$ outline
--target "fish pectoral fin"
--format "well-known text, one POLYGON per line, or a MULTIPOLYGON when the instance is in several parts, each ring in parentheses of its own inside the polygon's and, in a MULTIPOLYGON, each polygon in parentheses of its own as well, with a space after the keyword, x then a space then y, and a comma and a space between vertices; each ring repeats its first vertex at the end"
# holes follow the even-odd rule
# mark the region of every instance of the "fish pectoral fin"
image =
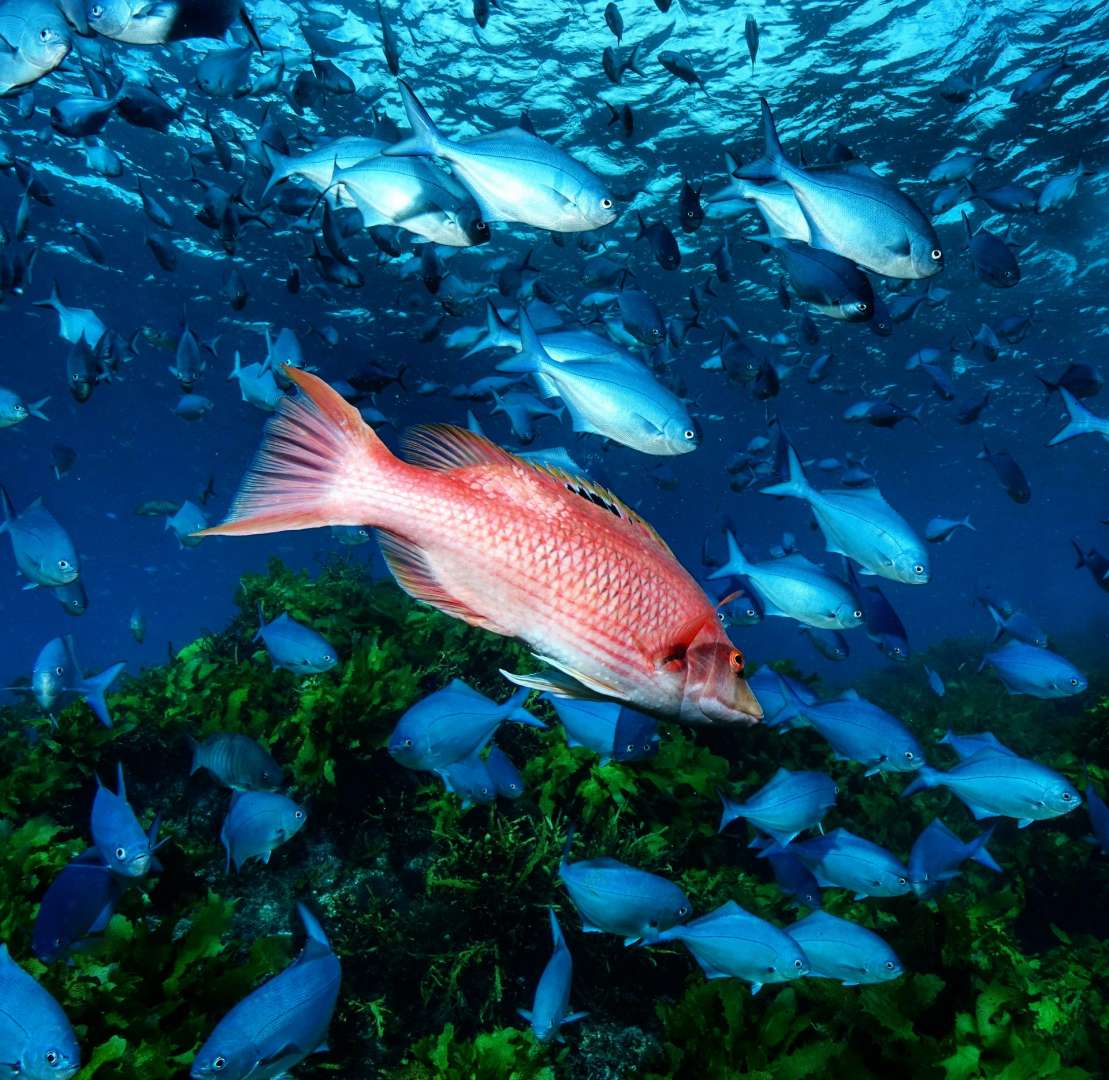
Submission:
POLYGON ((381 528, 378 532, 379 545, 386 563, 397 582, 410 596, 468 624, 480 627, 502 636, 514 637, 516 632, 497 623, 493 618, 472 609, 449 594, 436 576, 423 551, 416 544, 397 534, 381 528))
POLYGON ((600 679, 587 675, 571 666, 549 657, 538 654, 535 654, 538 661, 564 674, 591 692, 602 697, 619 698, 623 696, 618 689, 610 684, 600 679))
POLYGON ((611 690, 607 692, 597 692, 569 672, 552 666, 531 674, 515 674, 500 668, 500 673, 511 682, 519 686, 550 694, 557 697, 581 700, 611 700, 614 695, 611 690))

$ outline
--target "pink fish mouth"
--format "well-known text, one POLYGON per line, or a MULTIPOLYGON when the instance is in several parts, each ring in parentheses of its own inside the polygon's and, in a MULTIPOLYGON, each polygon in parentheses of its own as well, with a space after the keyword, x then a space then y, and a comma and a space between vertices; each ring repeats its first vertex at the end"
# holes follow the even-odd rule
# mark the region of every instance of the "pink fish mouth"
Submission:
POLYGON ((742 691, 738 692, 733 701, 727 702, 711 697, 703 697, 698 701, 689 703, 690 707, 682 709, 682 719, 692 725, 723 727, 734 726, 753 726, 763 720, 763 710, 752 691, 744 683, 742 691))

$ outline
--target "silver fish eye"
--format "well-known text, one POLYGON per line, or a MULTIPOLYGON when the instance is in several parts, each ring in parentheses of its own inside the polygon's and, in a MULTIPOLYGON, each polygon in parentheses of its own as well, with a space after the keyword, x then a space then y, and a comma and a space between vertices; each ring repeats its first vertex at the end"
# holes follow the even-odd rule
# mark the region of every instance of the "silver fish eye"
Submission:
POLYGON ((893 962, 888 960, 884 963, 887 970, 894 970, 895 966, 893 962))
POLYGON ((911 751, 905 751, 904 755, 905 759, 910 761, 915 759, 915 754, 911 751))
POLYGON ((304 817, 304 812, 298 809, 295 813, 294 816, 296 820, 302 820, 304 817))
MULTIPOLYGON (((475 229, 480 232, 484 232, 488 231, 488 226, 486 222, 482 220, 478 220, 475 224, 475 229)), ((365 534, 365 530, 362 530, 363 535, 365 534)))
POLYGON ((677 913, 679 917, 683 917, 689 913, 689 909, 688 905, 684 905, 679 906, 676 913, 677 913))
POLYGON ((407 748, 412 748, 413 742, 410 738, 406 738, 403 742, 403 746, 407 748))
POLYGON ((127 853, 125 847, 117 847, 114 852, 116 859, 121 861, 125 859, 127 853))
POLYGON ((855 310, 858 312, 863 313, 867 311, 869 305, 864 301, 860 301, 855 304, 855 310))
POLYGON ((611 199, 607 197, 605 197, 600 200, 600 204, 602 208, 606 209, 610 209, 612 207, 613 203, 611 199))
POLYGON ((919 575, 923 575, 925 572, 925 567, 921 564, 914 564, 913 570, 915 574, 919 575))
POLYGON ((61 665, 55 668, 55 674, 60 677, 64 675, 64 669, 61 665))
POLYGON ((323 662, 329 662, 334 658, 329 654, 324 654, 322 658, 323 662))
POLYGON ((630 753, 634 751, 635 747, 632 743, 626 744, 626 752, 630 753))
POLYGON ((1063 801, 1071 801, 1071 794, 1068 792, 1063 792, 1062 797, 1063 801))
POLYGON ((804 963, 799 959, 795 959, 794 963, 794 967, 799 970, 804 967, 804 963))
POLYGON ((688 441, 692 441, 696 439, 696 432, 691 429, 686 429, 683 434, 684 434, 684 438, 688 441))
POLYGON ((897 880, 899 885, 905 885, 909 883, 906 878, 900 875, 897 880))
POLYGON ((864 614, 861 609, 855 609, 853 612, 853 617, 858 619, 862 619, 864 614))
POLYGON ((51 1066, 55 1065, 59 1060, 59 1055, 57 1051, 51 1049, 45 1052, 44 1059, 46 1063, 51 1066))
POLYGON ((226 1058, 221 1055, 213 1059, 212 1065, 215 1070, 220 1071, 224 1069, 227 1063, 226 1058))
POLYGON ((45 42, 50 39, 50 30, 47 28, 42 28, 39 32, 39 36, 41 41, 45 42))
POLYGON ((62 570, 66 570, 70 568, 69 560, 63 559, 59 559, 57 563, 58 568, 62 570))
POLYGON ((1070 682, 1072 686, 1076 686, 1080 684, 1077 678, 1071 678, 1070 682))
POLYGON ((942 257, 942 252, 939 248, 931 249, 930 256, 933 261, 939 261, 942 257))
POLYGON ((89 16, 94 19, 100 18, 104 13, 104 9, 102 5, 96 4, 89 9, 89 16))

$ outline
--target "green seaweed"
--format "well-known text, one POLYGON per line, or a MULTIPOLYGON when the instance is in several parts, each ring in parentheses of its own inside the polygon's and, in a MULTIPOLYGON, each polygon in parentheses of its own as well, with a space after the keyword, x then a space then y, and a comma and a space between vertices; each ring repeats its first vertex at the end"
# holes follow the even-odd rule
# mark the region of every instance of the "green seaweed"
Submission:
MULTIPOLYGON (((841 788, 833 820, 906 855, 915 835, 936 814, 966 837, 977 830, 962 806, 943 790, 900 799, 904 778, 862 777, 860 768, 834 760, 812 732, 690 730, 664 723, 660 753, 649 761, 601 766, 588 750, 568 747, 550 706, 533 696, 528 707, 550 730, 507 725, 497 740, 521 766, 529 788, 520 801, 464 810, 436 779, 401 769, 383 750, 397 717, 416 700, 457 676, 500 701, 510 692, 497 669, 529 670, 533 662, 522 647, 419 606, 349 561, 335 560, 311 577, 273 562, 266 573, 244 576, 235 619, 123 683, 110 699, 116 726, 103 730, 80 701, 61 712, 56 729, 30 702, 0 710, 0 941, 63 1002, 84 1048, 83 1080, 155 1080, 181 1075, 213 1023, 250 989, 289 963, 301 943, 294 902, 314 904, 344 964, 344 986, 327 1053, 308 1059, 296 1076, 552 1078, 851 1078, 897 1074, 951 1080, 1099 1077, 1109 1072, 1106 896, 1109 862, 1086 843, 1083 813, 1021 829, 1001 822, 990 847, 1006 869, 1000 877, 974 865, 939 899, 855 902, 829 889, 825 907, 885 935, 898 952, 908 974, 893 984, 851 988, 813 978, 752 993, 742 982, 705 979, 681 946, 628 949, 605 935, 584 935, 557 879, 569 824, 578 827, 571 859, 608 854, 678 881, 700 913, 730 899, 782 926, 798 916, 746 845, 751 834, 740 821, 720 836, 718 788, 740 795, 761 785, 779 766, 826 769, 841 788), (31 957, 30 936, 37 903, 57 870, 85 847, 95 772, 109 776, 118 760, 126 767, 130 799, 144 821, 163 815, 164 871, 126 894, 106 933, 66 963, 46 968, 31 957), (286 767, 292 794, 309 805, 309 825, 264 865, 226 876, 217 832, 229 797, 205 777, 190 779, 186 741, 218 730, 242 731, 264 742, 286 767), (551 949, 546 909, 559 912, 575 961, 573 1005, 591 1016, 566 1031, 567 1045, 538 1046, 514 1011, 527 1005, 551 949), (259 602, 270 620, 284 610, 328 636, 344 661, 337 670, 305 680, 272 668, 255 638, 259 602)), ((947 730, 991 730, 1016 750, 1060 769, 1081 787, 1109 788, 1109 676, 1092 665, 1086 698, 1057 703, 1002 696, 991 676, 962 668, 941 700, 929 694, 916 661, 858 687, 913 728, 938 764, 950 759, 935 741, 947 730)), ((946 642, 924 658, 933 667, 957 673, 967 649, 946 642)))

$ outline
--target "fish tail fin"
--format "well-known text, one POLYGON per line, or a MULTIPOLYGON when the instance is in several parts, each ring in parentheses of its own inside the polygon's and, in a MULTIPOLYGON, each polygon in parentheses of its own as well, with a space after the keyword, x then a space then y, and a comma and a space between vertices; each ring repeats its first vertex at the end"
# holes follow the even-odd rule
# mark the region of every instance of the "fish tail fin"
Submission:
POLYGON ((49 418, 41 411, 43 406, 50 400, 50 395, 35 402, 29 403, 26 406, 29 415, 48 422, 49 418))
POLYGON ((987 443, 983 442, 983 448, 976 456, 976 460, 982 460, 989 461, 991 456, 987 443))
POLYGON ((644 76, 644 72, 638 67, 638 52, 642 44, 638 43, 633 45, 623 65, 624 69, 632 71, 641 76, 644 76))
POLYGON ((962 520, 961 524, 966 528, 972 531, 978 531, 971 521, 969 515, 966 515, 962 520))
POLYGON ((995 633, 992 640, 996 642, 1002 637, 1005 631, 1005 627, 1004 622, 999 612, 992 605, 987 603, 986 606, 989 613, 995 624, 995 633))
POLYGON ((265 49, 255 24, 251 15, 245 4, 239 4, 238 15, 240 21, 254 45, 260 54, 265 54, 265 49))
MULTIPOLYGON (((1076 538, 1072 538, 1071 542, 1076 554, 1076 560, 1075 569, 1080 569, 1087 565, 1087 560, 1085 555, 1079 542, 1076 538)), ((0 493, 3 497, 5 513, 6 518, 10 518, 11 514, 11 505, 7 498, 6 493, 0 487, 0 493)), ((0 526, 1 531, 4 526, 0 526)))
POLYGON ((547 372, 555 363, 545 349, 524 307, 520 306, 518 318, 520 337, 520 351, 516 356, 504 362, 510 366, 498 365, 498 371, 512 371, 531 374, 538 390, 546 398, 561 396, 556 382, 550 378, 547 372))
POLYGON ((48 307, 57 309, 62 303, 60 292, 56 278, 52 283, 51 293, 49 297, 43 300, 34 301, 34 306, 46 308, 48 307))
POLYGON ((1047 446, 1053 446, 1096 430, 1095 417, 1064 387, 1059 387, 1059 391, 1068 413, 1068 422, 1059 432, 1048 441, 1047 446))
POLYGON ((802 464, 792 445, 787 445, 787 456, 789 471, 789 477, 787 481, 771 485, 760 489, 760 493, 767 495, 774 495, 799 498, 804 500, 810 499, 814 492, 806 477, 802 464))
POLYGON ((553 907, 548 909, 549 919, 552 936, 552 943, 555 950, 566 948, 566 942, 560 925, 553 907))
POLYGON ((528 726, 542 729, 546 729, 547 725, 532 715, 524 708, 524 704, 532 692, 531 687, 521 687, 504 703, 503 708, 506 719, 528 726))
POLYGON ((731 529, 725 531, 728 553, 725 563, 708 576, 710 580, 726 577, 732 577, 744 575, 750 570, 750 564, 744 555, 731 529))
POLYGON ((282 153, 266 142, 261 142, 262 154, 270 170, 270 174, 258 200, 258 205, 264 204, 273 188, 287 180, 295 167, 294 159, 290 156, 282 153))
POLYGON ((466 359, 478 353, 489 349, 515 346, 517 337, 502 317, 493 302, 486 300, 486 327, 485 334, 464 353, 462 359, 466 359))
POLYGON ((238 378, 241 374, 242 369, 240 353, 237 349, 234 355, 233 364, 233 368, 227 377, 227 381, 231 381, 238 378))
POLYGON ((991 840, 995 827, 991 826, 972 842, 972 849, 969 859, 995 872, 1003 872, 1003 868, 998 864, 992 855, 987 849, 987 843, 991 840))
POLYGON ((942 774, 938 771, 926 765, 919 770, 916 778, 901 794, 901 798, 906 798, 920 791, 937 786, 938 779, 942 774))
POLYGON ((637 241, 643 238, 647 235, 647 226, 641 212, 636 211, 637 227, 637 231, 634 239, 637 241))
POLYGON ((372 475, 397 460, 354 408, 320 378, 285 364, 284 374, 302 390, 300 396, 282 401, 275 416, 267 424, 264 441, 232 505, 230 516, 222 523, 195 535, 249 535, 345 524, 377 525, 381 510, 372 494, 372 475))
POLYGON ((760 102, 764 141, 764 156, 741 167, 736 174, 738 178, 750 180, 770 180, 779 179, 783 168, 787 163, 778 137, 772 112, 765 98, 760 98, 760 102))
POLYGON ((112 720, 107 705, 105 696, 107 691, 126 666, 123 661, 110 666, 102 672, 85 680, 80 688, 83 697, 98 719, 107 729, 112 727, 112 720))
POLYGON ((1059 388, 1058 384, 1035 373, 1035 378, 1043 385, 1045 392, 1045 402, 1050 400, 1051 395, 1056 392, 1059 388))
POLYGON ((405 80, 399 80, 402 99, 406 114, 413 133, 411 137, 400 142, 387 147, 381 152, 386 156, 440 156, 449 143, 439 131, 434 122, 411 88, 405 80))
POLYGON ((307 956, 331 954, 332 950, 329 940, 319 921, 302 902, 298 902, 297 911, 305 930, 307 937, 304 954, 307 956))
POLYGON ((722 805, 722 810, 720 822, 718 828, 718 833, 722 833, 732 821, 743 816, 739 811, 740 804, 730 798, 723 790, 718 788, 717 794, 721 801, 722 805))

